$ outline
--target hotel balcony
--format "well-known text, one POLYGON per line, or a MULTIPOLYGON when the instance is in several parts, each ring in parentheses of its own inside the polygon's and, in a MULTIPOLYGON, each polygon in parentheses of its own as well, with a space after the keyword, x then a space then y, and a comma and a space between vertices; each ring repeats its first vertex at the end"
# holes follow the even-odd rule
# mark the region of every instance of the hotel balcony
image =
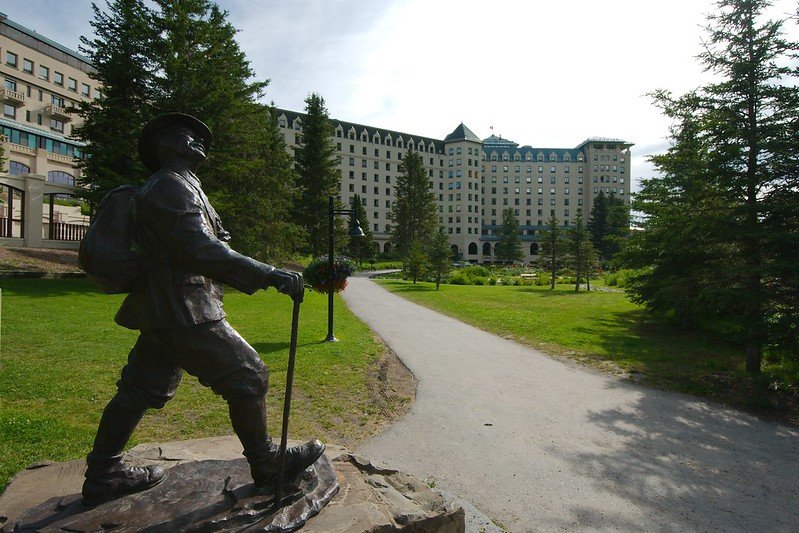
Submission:
POLYGON ((0 88, 0 100, 18 108, 25 104, 25 94, 5 88, 0 88))
POLYGON ((42 113, 45 115, 63 122, 68 122, 72 120, 71 114, 67 112, 65 108, 52 104, 48 104, 42 109, 42 113))

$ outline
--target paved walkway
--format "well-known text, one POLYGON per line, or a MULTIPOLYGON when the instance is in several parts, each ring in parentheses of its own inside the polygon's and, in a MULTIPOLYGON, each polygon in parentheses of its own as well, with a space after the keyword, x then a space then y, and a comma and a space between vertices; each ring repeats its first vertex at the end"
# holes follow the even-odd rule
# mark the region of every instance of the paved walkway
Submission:
POLYGON ((795 531, 799 529, 799 432, 684 396, 632 385, 548 358, 541 353, 487 333, 394 296, 366 278, 352 278, 344 297, 349 307, 392 347, 419 380, 416 402, 408 414, 388 430, 362 446, 358 452, 423 478, 434 478, 437 486, 463 497, 514 532, 572 530, 655 531, 795 531))

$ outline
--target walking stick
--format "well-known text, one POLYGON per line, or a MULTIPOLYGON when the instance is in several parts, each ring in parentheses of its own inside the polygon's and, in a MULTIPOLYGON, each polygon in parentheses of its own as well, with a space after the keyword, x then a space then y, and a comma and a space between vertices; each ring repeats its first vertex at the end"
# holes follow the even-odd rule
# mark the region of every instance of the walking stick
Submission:
POLYGON ((302 293, 299 297, 293 298, 293 307, 291 337, 290 344, 284 405, 282 427, 282 433, 279 451, 279 464, 277 484, 274 501, 274 509, 277 510, 280 506, 283 496, 283 486, 285 470, 285 463, 287 444, 287 437, 290 407, 297 345, 299 311, 303 298, 302 293))

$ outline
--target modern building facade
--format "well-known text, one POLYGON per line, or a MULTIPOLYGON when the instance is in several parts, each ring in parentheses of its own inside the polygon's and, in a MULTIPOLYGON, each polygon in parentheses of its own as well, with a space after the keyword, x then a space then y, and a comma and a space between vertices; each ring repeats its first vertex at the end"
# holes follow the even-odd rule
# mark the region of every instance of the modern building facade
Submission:
MULTIPOLYGON (((538 259, 537 235, 553 214, 566 227, 574 224, 579 208, 588 218, 593 200, 600 190, 629 202, 630 178, 630 149, 633 144, 620 139, 590 138, 572 148, 536 148, 519 144, 495 135, 482 140, 462 123, 443 139, 436 139, 332 119, 341 179, 340 199, 348 204, 356 193, 360 195, 381 253, 391 251, 389 214, 402 156, 409 149, 419 152, 424 161, 430 183, 438 200, 439 219, 448 235, 452 249, 467 261, 478 263, 492 262, 504 209, 512 209, 519 220, 525 261, 538 259)), ((301 143, 303 114, 277 108, 278 125, 290 153, 301 143)))
POLYGON ((71 222, 82 225, 86 222, 78 214, 65 221, 63 216, 72 216, 69 212, 54 207, 51 200, 56 195, 69 194, 80 175, 75 159, 81 155, 82 144, 70 137, 80 118, 68 111, 74 104, 94 98, 99 94, 97 83, 89 77, 92 68, 87 58, 52 41, 33 31, 10 20, 0 12, 0 74, 4 80, 0 95, 3 112, 0 118, 0 137, 6 162, 0 173, 0 242, 16 245, 41 246, 43 240, 52 240, 48 245, 55 246, 79 237, 79 230, 62 226, 71 222), (43 208, 43 201, 49 204, 49 208, 43 208))

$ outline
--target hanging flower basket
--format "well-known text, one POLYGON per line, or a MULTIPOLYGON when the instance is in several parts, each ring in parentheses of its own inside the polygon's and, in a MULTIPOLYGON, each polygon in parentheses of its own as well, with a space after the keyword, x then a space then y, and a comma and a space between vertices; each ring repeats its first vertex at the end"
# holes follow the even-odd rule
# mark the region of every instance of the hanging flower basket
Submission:
MULTIPOLYGON (((321 293, 327 293, 329 289, 329 264, 327 256, 322 256, 310 262, 303 272, 303 278, 306 284, 310 286, 312 290, 321 293)), ((344 257, 335 257, 333 265, 333 292, 339 292, 345 289, 347 285, 347 278, 354 272, 355 266, 352 261, 344 257)))

